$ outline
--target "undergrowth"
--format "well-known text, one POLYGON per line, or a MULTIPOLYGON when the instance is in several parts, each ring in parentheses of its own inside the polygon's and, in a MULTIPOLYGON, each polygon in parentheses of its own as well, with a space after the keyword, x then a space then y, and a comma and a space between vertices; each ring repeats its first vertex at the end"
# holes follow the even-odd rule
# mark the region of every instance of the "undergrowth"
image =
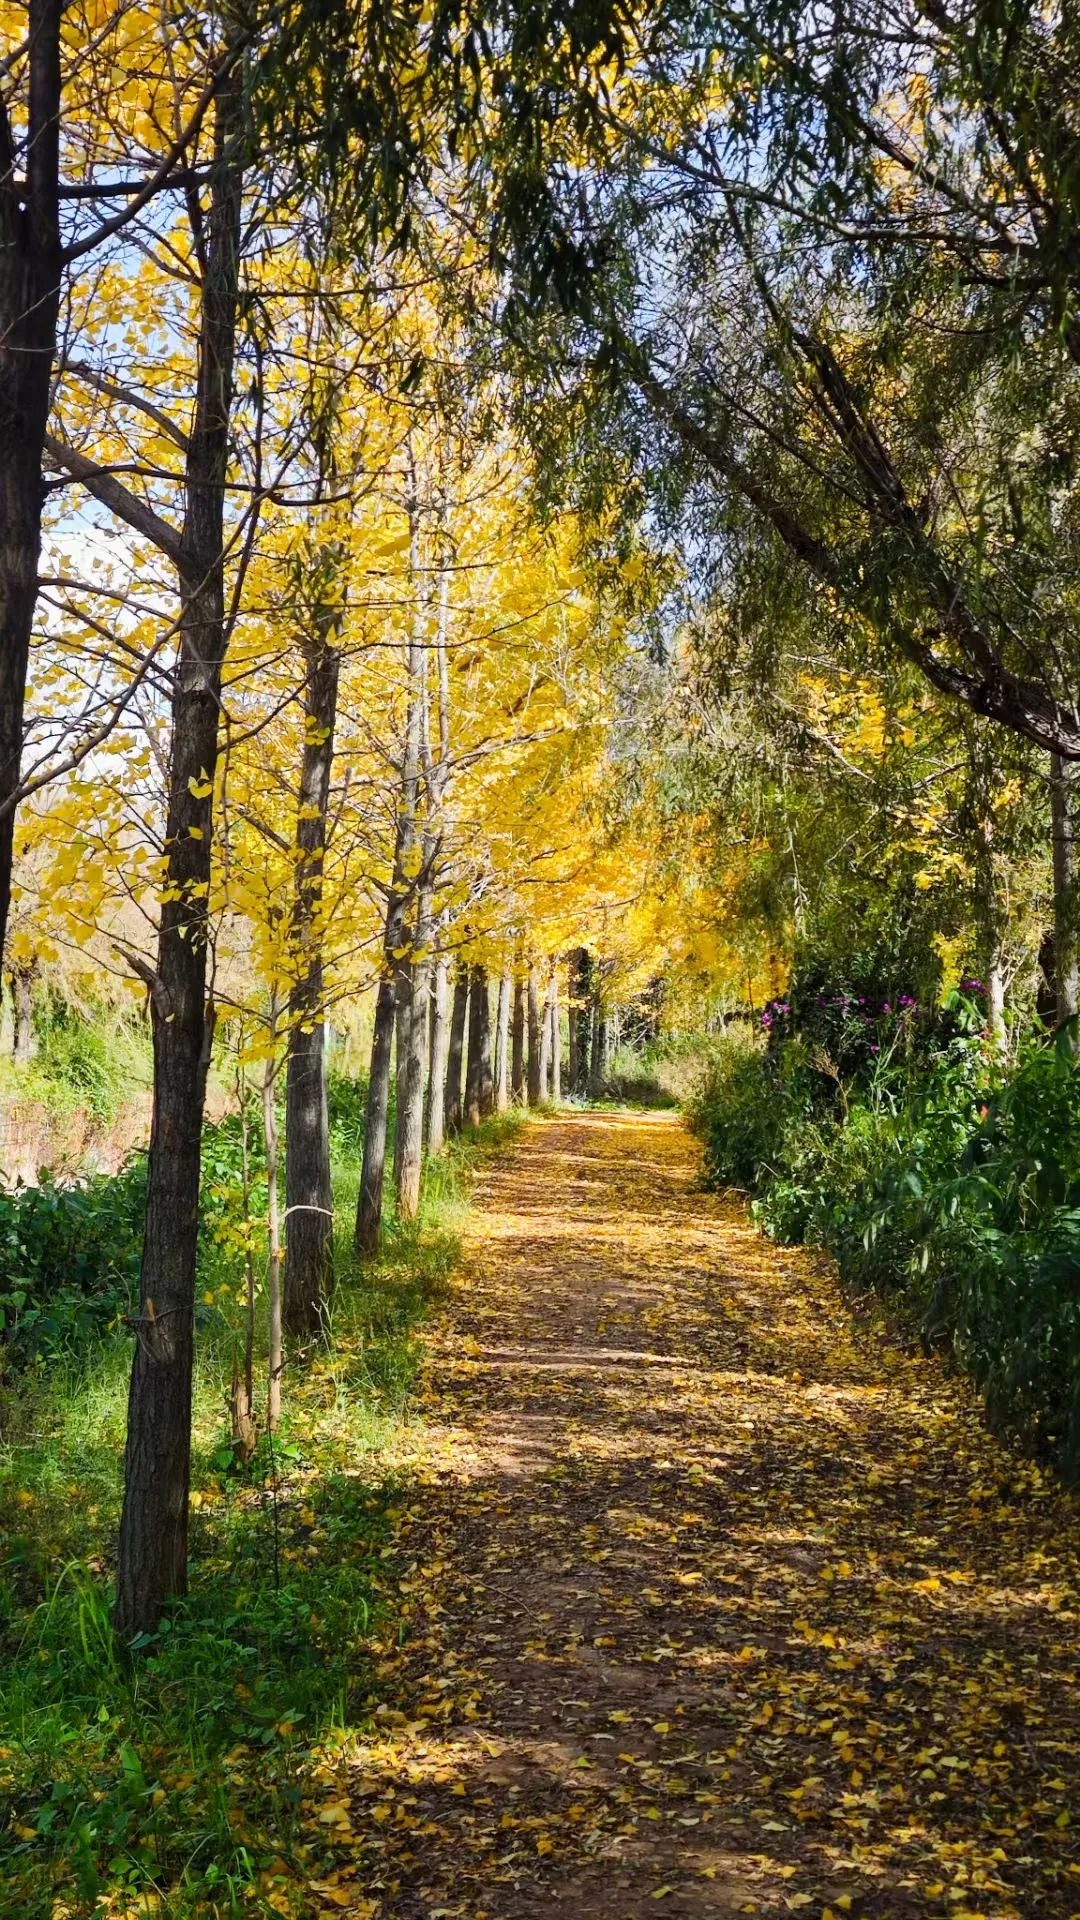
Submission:
POLYGON ((92 1017, 57 996, 41 996, 34 1009, 35 1053, 27 1065, 16 1064, 7 1053, 0 1057, 0 1104, 6 1106, 19 1101, 38 1104, 59 1121, 81 1108, 106 1126, 135 1093, 147 1091, 152 1081, 152 1049, 147 1023, 129 1013, 98 1010, 92 1017))
POLYGON ((977 982, 931 1017, 905 995, 906 1005, 819 996, 820 1012, 796 1021, 788 1001, 768 1009, 768 1045, 733 1040, 719 1052, 690 1107, 712 1184, 748 1189, 758 1218, 774 1239, 820 1245, 833 1255, 848 1286, 873 1291, 915 1323, 927 1343, 947 1350, 978 1383, 993 1425, 1012 1433, 1071 1480, 1080 1477, 1080 1068, 1066 1040, 1027 1039, 1013 1062, 986 1042, 977 982))
POLYGON ((671 1109, 682 1105, 693 1093, 714 1056, 717 1043, 714 1036, 694 1035, 664 1035, 641 1046, 623 1044, 613 1053, 607 1078, 607 1096, 622 1103, 650 1108, 671 1109))
MULTIPOLYGON (((328 1344, 300 1356, 288 1370, 283 1423, 273 1443, 264 1434, 251 1469, 237 1472, 227 1432, 227 1396, 238 1336, 238 1258, 213 1195, 240 1144, 237 1118, 208 1131, 208 1202, 201 1261, 192 1487, 191 1589, 137 1658, 124 1654, 111 1634, 110 1613, 130 1347, 121 1324, 69 1327, 64 1338, 8 1362, 0 1419, 0 1798, 8 1812, 0 1837, 0 1915, 26 1920, 151 1912, 188 1917, 294 1911, 283 1889, 319 1875, 319 1828, 303 1805, 320 1764, 345 1730, 373 1713, 372 1635, 393 1629, 394 1570, 389 1545, 400 1488, 384 1461, 385 1445, 407 1414, 418 1363, 418 1326, 446 1284, 456 1256, 471 1164, 517 1124, 496 1120, 427 1167, 418 1221, 389 1222, 381 1261, 357 1273, 351 1252, 359 1095, 339 1086, 333 1097, 339 1279, 328 1344)), ((78 1207, 107 1209, 103 1181, 79 1190, 78 1207)), ((110 1206, 127 1207, 132 1174, 121 1176, 110 1206)), ((118 1311, 131 1278, 126 1266, 113 1300, 118 1311)))

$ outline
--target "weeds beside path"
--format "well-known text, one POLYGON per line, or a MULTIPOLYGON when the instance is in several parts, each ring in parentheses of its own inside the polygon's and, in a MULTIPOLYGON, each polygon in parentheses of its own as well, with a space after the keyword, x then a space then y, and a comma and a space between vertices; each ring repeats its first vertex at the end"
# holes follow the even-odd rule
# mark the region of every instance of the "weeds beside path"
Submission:
POLYGON ((1079 1913, 1077 1621, 1080 1532, 1075 1501, 985 1433, 971 1395, 922 1355, 902 1352, 850 1318, 831 1279, 806 1257, 765 1244, 736 1205, 698 1192, 696 1150, 675 1116, 601 1111, 539 1122, 480 1180, 458 1292, 432 1337, 424 1415, 398 1465, 414 1487, 400 1519, 403 1621, 378 1649, 383 1700, 376 1736, 349 1742, 318 1788, 323 1908, 395 1920, 510 1920, 560 1911, 578 1920, 805 1912, 812 1920, 924 1915, 1052 1920, 1079 1913))

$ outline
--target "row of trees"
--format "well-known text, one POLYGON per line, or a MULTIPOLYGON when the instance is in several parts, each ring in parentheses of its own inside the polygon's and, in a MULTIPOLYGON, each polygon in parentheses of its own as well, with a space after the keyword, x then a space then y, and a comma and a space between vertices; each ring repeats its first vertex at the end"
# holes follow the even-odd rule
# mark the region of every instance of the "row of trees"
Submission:
MULTIPOLYGON (((1080 992, 1073 769, 1080 761, 1075 620, 1077 355, 1071 19, 861 4, 824 24, 796 8, 419 5, 178 8, 173 0, 35 0, 9 9, 0 91, 0 919, 15 970, 75 945, 146 992, 154 1037, 154 1113, 119 1573, 119 1625, 140 1632, 184 1584, 200 1139, 207 1074, 229 1036, 261 1080, 270 1130, 284 1082, 283 1314, 299 1330, 318 1325, 330 1240, 323 1086, 326 1020, 371 986, 376 996, 358 1245, 379 1236, 396 1034, 396 1192, 414 1209, 425 1125, 437 1141, 438 1084, 464 1045, 465 1109, 479 1113, 519 1056, 540 1089, 552 956, 604 955, 603 1002, 625 998, 670 963, 760 1005, 816 910, 815 875, 861 862, 879 876, 858 912, 888 918, 901 878, 939 909, 933 927, 905 909, 912 940, 975 941, 998 1034, 1010 983, 1042 981, 1067 1022, 1080 992), (463 1037, 459 965, 518 982, 519 956, 540 968, 532 995, 508 988, 463 1037)), ((562 987, 574 1080, 583 1076, 578 962, 562 987)))
MULTIPOLYGON (((497 1066, 538 1100, 561 1068, 552 958, 584 943, 611 958, 610 994, 652 960, 663 858, 616 854, 603 799, 608 734, 626 660, 626 620, 599 573, 587 574, 575 515, 534 516, 529 464, 511 422, 507 378, 470 323, 493 285, 491 264, 444 197, 454 162, 448 130, 483 113, 461 65, 473 28, 419 8, 249 10, 37 0, 12 10, 0 116, 0 258, 0 922, 12 924, 6 964, 28 974, 72 952, 145 994, 154 1052, 153 1116, 118 1569, 117 1625, 129 1637, 151 1629, 185 1580, 201 1133, 208 1075, 228 1050, 259 1084, 272 1173, 284 1114, 284 1208, 270 1179, 271 1396, 279 1396, 285 1340, 319 1328, 333 1245, 325 1090, 325 1024, 373 986, 377 996, 356 1241, 368 1253, 380 1234, 393 1044, 397 1033, 396 1195, 406 1215, 417 1205, 425 1104, 436 1144, 442 1026, 449 1065, 464 1042, 447 968, 464 963, 473 986, 463 1106, 471 1119, 489 1103, 481 975, 521 948, 541 971, 495 1010, 497 1066)), ((570 1006, 571 1080, 584 1078, 580 1019, 570 1006)), ((252 1418, 249 1379, 236 1399, 239 1425, 252 1418)), ((604 1020, 596 1019, 595 1070, 604 1077, 604 1020)))
POLYGON ((505 225, 507 253, 529 293, 514 309, 521 420, 557 494, 592 516, 601 543, 634 512, 647 511, 675 551, 694 553, 694 579, 679 583, 687 660, 679 681, 682 794, 666 796, 686 826, 711 810, 720 860, 741 902, 742 944, 805 942, 819 878, 840 928, 860 890, 856 847, 870 867, 858 912, 959 952, 987 984, 989 1028, 1000 1044, 1010 993, 1018 1020, 1033 1001, 1068 1033, 1078 1011, 1080 913, 1075 849, 1080 657, 1077 647, 1077 190, 1070 129, 1078 27, 1070 12, 861 3, 826 19, 794 6, 694 8, 676 2, 626 19, 602 75, 566 61, 528 179, 490 167, 487 192, 505 225), (544 371, 554 358, 566 372, 555 389, 544 371))
MULTIPOLYGON (((558 1104, 563 1097, 601 1097, 607 1086, 609 1017, 599 987, 588 984, 598 970, 584 948, 569 961, 501 971, 495 984, 484 960, 457 961, 451 984, 448 958, 420 954, 384 976, 380 993, 393 1009, 392 1033, 396 1060, 396 1114, 393 1167, 396 1207, 401 1218, 413 1218, 418 1208, 422 1148, 437 1152, 445 1139, 515 1105, 558 1104), (563 1009, 565 1004, 568 1042, 566 1072, 563 1065, 563 1009)), ((362 1256, 379 1251, 387 1137, 389 1051, 377 1007, 368 1096, 363 1165, 356 1224, 356 1248, 362 1256)), ((302 1322, 293 1331, 309 1330, 302 1322)))

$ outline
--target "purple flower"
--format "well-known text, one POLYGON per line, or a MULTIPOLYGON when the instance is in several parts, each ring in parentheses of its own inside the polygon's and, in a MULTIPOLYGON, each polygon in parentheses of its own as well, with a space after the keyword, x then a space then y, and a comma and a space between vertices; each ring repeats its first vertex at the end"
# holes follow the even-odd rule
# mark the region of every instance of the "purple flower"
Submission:
POLYGON ((891 1014, 892 1008, 889 1001, 885 1001, 882 1006, 882 1010, 883 1014, 891 1014))
POLYGON ((874 1043, 870 1045, 869 1051, 873 1054, 877 1054, 880 1052, 880 1048, 878 1044, 874 1043))
POLYGON ((914 997, 905 993, 900 996, 899 1000, 899 1004, 901 1008, 913 1007, 916 1003, 914 997))

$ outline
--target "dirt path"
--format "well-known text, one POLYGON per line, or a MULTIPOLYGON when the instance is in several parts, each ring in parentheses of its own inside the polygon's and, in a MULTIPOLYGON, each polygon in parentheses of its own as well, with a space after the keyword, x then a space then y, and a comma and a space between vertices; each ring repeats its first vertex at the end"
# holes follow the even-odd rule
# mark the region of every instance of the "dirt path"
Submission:
POLYGON ((673 1116, 598 1113, 537 1124, 481 1182, 461 1285, 436 1334, 401 1532, 408 1634, 401 1648, 383 1647, 384 1739, 368 1743, 326 1786, 329 1860, 338 1819, 368 1856, 355 1880, 328 1878, 326 1900, 390 1920, 508 1920, 559 1913, 581 1920, 806 1912, 810 1919, 1080 1915, 1077 1635, 1077 1504, 985 1435, 965 1388, 854 1324, 812 1260, 766 1246, 736 1206, 697 1192, 695 1148, 673 1116))

